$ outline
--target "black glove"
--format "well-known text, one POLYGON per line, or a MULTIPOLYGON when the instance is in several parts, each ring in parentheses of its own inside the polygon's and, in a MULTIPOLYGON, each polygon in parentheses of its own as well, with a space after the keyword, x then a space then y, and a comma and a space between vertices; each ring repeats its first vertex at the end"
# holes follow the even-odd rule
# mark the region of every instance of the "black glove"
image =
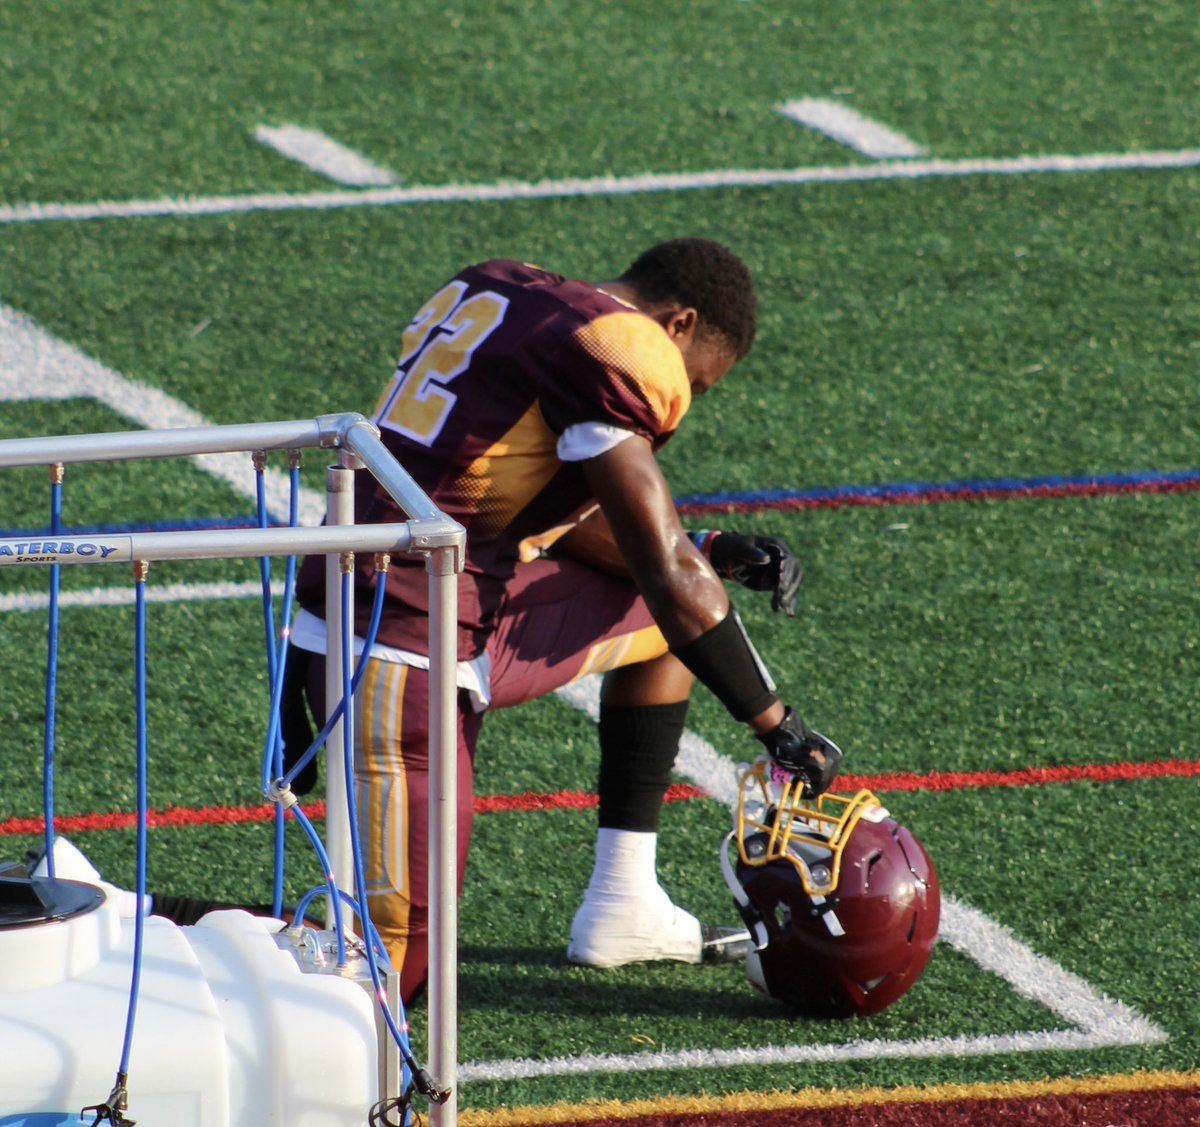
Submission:
POLYGON ((825 792, 838 774, 842 752, 832 741, 808 727, 792 709, 788 708, 779 727, 769 732, 756 734, 756 738, 763 743, 772 759, 782 768, 804 780, 804 797, 815 797, 825 792))
POLYGON ((783 609, 790 618, 795 615, 803 571, 791 550, 783 541, 775 537, 747 535, 721 531, 712 538, 709 554, 714 570, 720 575, 752 590, 773 592, 772 609, 776 612, 783 609))

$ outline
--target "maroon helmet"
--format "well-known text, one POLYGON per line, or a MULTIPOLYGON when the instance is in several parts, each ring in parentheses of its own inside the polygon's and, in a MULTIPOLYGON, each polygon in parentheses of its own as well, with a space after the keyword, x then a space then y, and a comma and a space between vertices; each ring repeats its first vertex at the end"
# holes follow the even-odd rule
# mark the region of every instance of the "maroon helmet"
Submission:
POLYGON ((761 990, 807 1016, 844 1017, 877 1013, 901 997, 920 977, 933 951, 939 924, 941 890, 929 856, 910 831, 895 821, 868 790, 849 797, 827 794, 803 806, 802 779, 774 778, 770 760, 760 760, 742 776, 737 829, 727 838, 723 858, 726 878, 758 947, 747 955, 746 977, 761 990), (738 850, 736 865, 730 866, 727 845, 736 836, 738 850))

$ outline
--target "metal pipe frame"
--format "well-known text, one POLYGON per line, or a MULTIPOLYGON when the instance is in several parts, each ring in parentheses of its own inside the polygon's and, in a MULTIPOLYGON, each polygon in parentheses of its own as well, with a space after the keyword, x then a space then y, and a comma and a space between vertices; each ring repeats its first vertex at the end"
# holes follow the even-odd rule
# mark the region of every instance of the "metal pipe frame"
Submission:
MULTIPOLYGON (((330 468, 329 510, 326 526, 253 528, 91 535, 74 533, 0 538, 0 567, 325 554, 336 573, 340 555, 359 551, 424 553, 429 580, 430 628, 430 938, 428 1061, 438 1088, 450 1092, 443 1102, 430 1105, 432 1127, 454 1127, 457 1122, 457 754, 456 681, 457 573, 463 569, 465 529, 437 508, 382 443, 377 427, 359 413, 344 413, 308 420, 0 440, 0 468, 311 448, 338 449, 340 464, 330 468), (353 525, 352 474, 361 467, 371 472, 410 519, 402 524, 353 525)), ((331 671, 340 660, 340 585, 335 596, 327 599, 327 652, 331 671)), ((327 833, 340 814, 348 820, 344 788, 334 794, 331 768, 327 810, 327 833)), ((328 765, 342 764, 342 745, 329 738, 328 765)), ((326 693, 331 702, 341 698, 340 669, 335 691, 326 693)), ((348 846, 340 865, 348 871, 348 846)))
POLYGON ((299 449, 340 444, 340 434, 360 420, 372 426, 362 415, 338 415, 319 419, 260 424, 181 428, 13 439, 0 441, 0 468, 33 465, 126 460, 259 450, 299 449))
MULTIPOLYGON (((354 813, 348 807, 346 792, 346 754, 351 742, 347 737, 352 732, 353 710, 349 708, 331 730, 326 740, 326 847, 336 884, 356 897, 360 895, 353 878, 351 826, 350 820, 354 813)), ((353 631, 354 615, 354 595, 352 583, 347 605, 343 607, 341 575, 344 569, 353 570, 353 552, 344 552, 325 557, 325 613, 326 631, 325 682, 326 722, 333 715, 344 691, 342 632, 347 621, 353 631)), ((340 463, 327 467, 327 499, 326 526, 340 528, 354 526, 354 456, 343 452, 340 463)), ((341 906, 330 901, 326 906, 325 927, 333 928, 341 906)))
MULTIPOLYGON (((148 562, 350 552, 408 552, 416 550, 410 523, 382 525, 250 528, 162 532, 44 535, 0 538, 0 566, 35 564, 85 565, 143 560, 148 562)), ((441 538, 453 539, 453 531, 438 529, 432 534, 427 526, 420 539, 441 538)), ((452 548, 452 543, 438 546, 452 548)))
POLYGON ((457 1122, 457 706, 457 594, 456 567, 450 551, 444 549, 427 556, 430 615, 430 780, 429 943, 428 993, 430 1071, 447 1096, 443 1102, 430 1104, 431 1127, 453 1127, 457 1122))

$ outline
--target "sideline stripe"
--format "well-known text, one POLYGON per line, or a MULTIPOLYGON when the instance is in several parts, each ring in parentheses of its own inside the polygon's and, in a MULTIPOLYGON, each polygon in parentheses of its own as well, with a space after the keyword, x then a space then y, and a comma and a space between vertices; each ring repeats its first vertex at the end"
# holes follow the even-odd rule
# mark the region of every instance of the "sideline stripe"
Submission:
MULTIPOLYGON (((1171 494, 1200 491, 1200 469, 1173 471, 1149 471, 1089 478, 1059 478, 1045 477, 937 484, 907 483, 806 491, 777 491, 699 495, 675 499, 678 510, 683 516, 775 510, 805 511, 819 509, 967 501, 1138 494, 1171 494)), ((147 588, 147 598, 159 602, 260 596, 261 586, 251 582, 182 584, 147 588)), ((244 517, 215 520, 146 522, 89 527, 80 531, 103 533, 176 530, 199 527, 233 527, 246 524, 244 517)), ((132 603, 135 596, 132 586, 63 592, 61 606, 124 606, 132 603)), ((0 595, 0 611, 40 611, 48 609, 49 594, 30 592, 0 595)), ((889 776, 890 783, 862 782, 873 789, 937 789, 937 774, 913 777, 912 785, 902 785, 899 776, 889 776)), ((302 502, 303 523, 318 523, 323 503, 319 495, 305 489, 302 502)), ((48 528, 2 532, 3 536, 44 535, 48 528)), ((948 783, 948 790, 961 785, 1022 785, 1015 782, 948 783)), ((277 482, 276 503, 283 503, 284 483, 277 482)), ((0 343, 4 342, 3 307, 0 307, 0 343)), ((0 371, 0 401, 4 396, 3 375, 0 371)), ((273 585, 273 592, 277 597, 283 590, 273 585)), ((1046 778, 1041 781, 1081 781, 1046 778)))
POLYGON ((822 134, 867 156, 877 159, 899 159, 923 156, 927 150, 906 136, 861 113, 845 103, 827 99, 806 98, 786 101, 777 107, 780 113, 792 120, 822 134))
POLYGON ((1166 1072, 1119 1074, 1097 1077, 1067 1077, 1038 1081, 1014 1081, 1003 1083, 947 1084, 926 1087, 904 1086, 891 1089, 875 1087, 856 1089, 805 1089, 792 1093, 766 1093, 744 1092, 725 1096, 677 1097, 623 1101, 588 1100, 575 1104, 560 1102, 550 1105, 488 1110, 465 1109, 459 1112, 460 1127, 539 1127, 543 1125, 630 1120, 638 1118, 690 1115, 743 1115, 747 1113, 795 1110, 827 1110, 909 1104, 945 1104, 971 1100, 1012 1100, 1159 1092, 1200 1088, 1200 1072, 1166 1072))
POLYGON ((159 199, 73 203, 29 203, 0 207, 0 224, 121 218, 189 217, 265 211, 321 210, 418 204, 499 202, 548 198, 613 196, 651 192, 762 187, 994 175, 1184 169, 1200 166, 1200 148, 1164 151, 883 162, 877 164, 753 170, 714 170, 695 173, 650 173, 619 177, 549 179, 535 182, 508 181, 491 184, 450 184, 434 186, 303 193, 267 193, 209 197, 164 197, 159 199))
POLYGON ((278 126, 258 125, 254 132, 255 139, 287 158, 302 164, 314 172, 343 185, 353 187, 382 187, 396 184, 399 178, 390 170, 374 163, 357 152, 345 146, 318 130, 290 124, 278 126))
POLYGON ((876 507, 970 501, 1099 496, 1138 493, 1176 493, 1200 491, 1200 468, 1174 471, 1150 471, 1082 477, 1047 476, 938 483, 892 483, 873 486, 851 486, 801 491, 775 490, 686 496, 676 499, 677 510, 684 515, 780 510, 799 511, 848 507, 876 507))
MULTIPOLYGON (((834 791, 852 792, 865 787, 879 794, 894 792, 945 792, 977 788, 1033 786, 1086 782, 1097 783, 1149 780, 1171 777, 1200 778, 1200 760, 1164 760, 1154 762, 1035 768, 1007 772, 853 775, 842 776, 835 784, 834 791)), ((561 791, 545 793, 531 792, 512 795, 475 796, 475 814, 545 811, 575 811, 595 808, 599 801, 595 792, 561 791)), ((273 818, 273 805, 241 807, 217 806, 194 808, 173 807, 150 812, 151 826, 200 826, 265 821, 273 818)), ((134 813, 118 812, 57 816, 56 829, 68 833, 131 828, 136 824, 134 813)), ((42 833, 42 818, 32 818, 11 818, 0 822, 0 836, 42 833)), ((664 800, 670 803, 713 797, 708 791, 692 783, 672 783, 664 800)), ((316 820, 324 817, 324 803, 316 800, 304 804, 305 813, 316 820)))

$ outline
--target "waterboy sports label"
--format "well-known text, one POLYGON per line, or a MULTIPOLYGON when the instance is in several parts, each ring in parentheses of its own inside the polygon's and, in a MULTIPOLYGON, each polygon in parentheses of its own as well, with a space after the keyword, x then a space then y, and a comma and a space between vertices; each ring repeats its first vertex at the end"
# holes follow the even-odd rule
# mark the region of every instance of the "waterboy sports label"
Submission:
POLYGON ((74 537, 48 536, 17 539, 0 539, 0 565, 94 563, 132 561, 132 538, 128 536, 74 537))

